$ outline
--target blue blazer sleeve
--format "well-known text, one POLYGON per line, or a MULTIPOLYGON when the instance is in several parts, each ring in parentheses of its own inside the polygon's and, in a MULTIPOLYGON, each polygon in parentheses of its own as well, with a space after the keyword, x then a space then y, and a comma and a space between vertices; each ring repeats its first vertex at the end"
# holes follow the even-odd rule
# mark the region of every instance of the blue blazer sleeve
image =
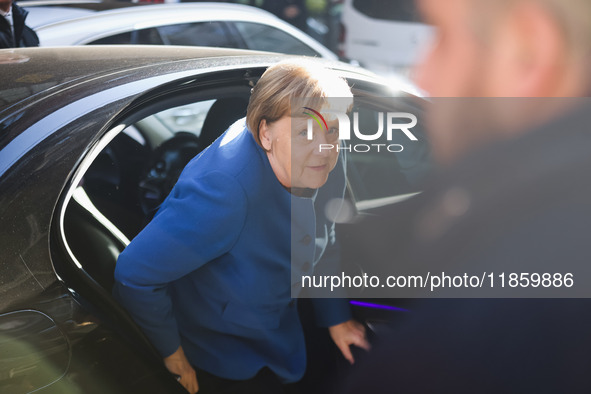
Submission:
POLYGON ((114 295, 129 312, 164 357, 174 353, 181 344, 176 322, 172 310, 171 300, 167 290, 167 284, 186 275, 230 250, 237 240, 244 224, 246 215, 246 194, 236 179, 221 172, 215 171, 193 178, 188 170, 189 174, 183 174, 155 217, 121 254, 116 265, 114 295))

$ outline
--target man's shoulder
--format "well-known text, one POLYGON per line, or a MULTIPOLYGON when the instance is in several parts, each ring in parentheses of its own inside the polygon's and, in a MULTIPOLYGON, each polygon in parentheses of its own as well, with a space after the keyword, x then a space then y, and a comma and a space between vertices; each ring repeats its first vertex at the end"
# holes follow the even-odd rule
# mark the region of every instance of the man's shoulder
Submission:
POLYGON ((591 212, 586 208, 591 198, 591 184, 588 180, 588 170, 591 166, 591 156, 588 148, 591 144, 591 135, 585 126, 591 118, 583 109, 554 120, 516 139, 493 144, 465 158, 452 167, 440 173, 421 197, 411 232, 415 235, 416 241, 435 258, 437 253, 445 255, 457 253, 467 245, 492 244, 494 240, 504 239, 516 229, 529 229, 531 239, 549 239, 558 242, 566 236, 564 218, 587 217, 591 224, 591 212), (432 245, 441 245, 441 249, 432 245))
POLYGON ((11 7, 13 16, 15 17, 22 18, 26 17, 28 15, 28 11, 23 8, 19 6, 14 2, 13 2, 11 7))
POLYGON ((562 240, 570 236, 568 229, 583 228, 586 222, 591 223, 591 212, 587 208, 591 195, 591 183, 587 179, 588 170, 591 166, 591 156, 588 152, 591 141, 591 135, 584 126, 591 117, 587 114, 575 111, 567 116, 555 120, 524 135, 520 138, 491 145, 457 163, 454 167, 442 173, 423 196, 412 229, 416 241, 434 259, 456 257, 470 245, 474 256, 488 254, 495 247, 500 255, 504 246, 508 254, 543 250, 532 246, 536 244, 567 245, 562 240))

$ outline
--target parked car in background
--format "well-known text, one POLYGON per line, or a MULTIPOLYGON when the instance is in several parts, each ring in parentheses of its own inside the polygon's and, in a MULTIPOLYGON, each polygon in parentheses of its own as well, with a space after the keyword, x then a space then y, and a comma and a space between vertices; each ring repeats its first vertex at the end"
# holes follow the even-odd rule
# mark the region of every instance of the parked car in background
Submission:
POLYGON ((419 21, 414 0, 344 0, 342 12, 340 40, 340 55, 345 58, 358 61, 362 66, 384 77, 395 75, 409 76, 410 69, 417 61, 422 48, 431 37, 431 28, 419 21))
MULTIPOLYGON (((338 59, 334 53, 306 34, 268 12, 249 6, 237 4, 213 3, 160 4, 136 5, 129 7, 100 11, 85 9, 77 10, 87 15, 56 21, 50 18, 48 13, 57 14, 51 6, 26 6, 27 2, 21 2, 29 12, 29 26, 35 30, 39 37, 41 46, 60 46, 117 44, 179 45, 235 48, 248 49, 338 59)), ((74 8, 68 7, 65 14, 71 13, 74 8)), ((102 3, 104 9, 107 3, 102 3)))
MULTIPOLYGON (((286 57, 234 49, 176 47, 96 46, 83 47, 1 50, 2 75, 0 89, 0 221, 0 392, 15 394, 43 389, 42 393, 181 393, 185 391, 163 365, 162 360, 133 320, 111 296, 114 268, 119 253, 146 223, 171 188, 185 164, 225 130, 227 126, 244 115, 251 88, 268 66, 286 57)), ((349 189, 347 199, 354 215, 371 216, 399 201, 404 194, 413 191, 395 153, 386 157, 365 154, 348 161, 349 189)), ((362 118, 375 119, 366 103, 378 102, 382 96, 402 95, 366 71, 339 62, 323 63, 348 80, 360 102, 355 106, 362 118)), ((400 313, 395 299, 385 304, 366 299, 363 305, 353 306, 356 316, 374 329, 378 323, 400 313)), ((350 227, 342 255, 355 258, 357 231, 350 227)), ((335 364, 331 358, 322 368, 335 364)))
POLYGON ((55 5, 50 7, 46 6, 33 7, 31 4, 51 4, 47 1, 41 2, 22 1, 18 3, 29 12, 27 19, 27 25, 34 29, 39 26, 50 24, 66 20, 90 15, 94 13, 94 11, 86 9, 55 5))

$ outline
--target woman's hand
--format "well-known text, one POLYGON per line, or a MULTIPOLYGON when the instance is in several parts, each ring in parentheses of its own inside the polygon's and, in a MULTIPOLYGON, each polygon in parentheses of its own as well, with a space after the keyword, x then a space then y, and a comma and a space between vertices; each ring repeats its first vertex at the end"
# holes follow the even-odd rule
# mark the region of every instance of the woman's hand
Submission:
POLYGON ((360 323, 354 320, 350 320, 343 323, 329 327, 329 330, 331 337, 346 359, 352 364, 354 363, 354 358, 349 347, 351 345, 355 345, 368 351, 370 350, 370 345, 366 338, 365 327, 360 323))
POLYGON ((195 371, 190 364, 183 351, 182 347, 179 347, 173 354, 163 359, 166 367, 172 373, 179 376, 179 382, 189 393, 194 394, 198 392, 199 388, 195 371))

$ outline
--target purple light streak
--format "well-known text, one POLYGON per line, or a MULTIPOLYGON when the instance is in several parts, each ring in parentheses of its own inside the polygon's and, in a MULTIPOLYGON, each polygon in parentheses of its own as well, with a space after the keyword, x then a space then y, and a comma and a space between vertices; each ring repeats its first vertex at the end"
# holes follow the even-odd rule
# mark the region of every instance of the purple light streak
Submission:
POLYGON ((373 303, 364 302, 352 300, 348 302, 352 305, 353 305, 370 308, 388 310, 397 311, 408 312, 408 310, 406 309, 401 308, 393 306, 377 304, 373 303))

